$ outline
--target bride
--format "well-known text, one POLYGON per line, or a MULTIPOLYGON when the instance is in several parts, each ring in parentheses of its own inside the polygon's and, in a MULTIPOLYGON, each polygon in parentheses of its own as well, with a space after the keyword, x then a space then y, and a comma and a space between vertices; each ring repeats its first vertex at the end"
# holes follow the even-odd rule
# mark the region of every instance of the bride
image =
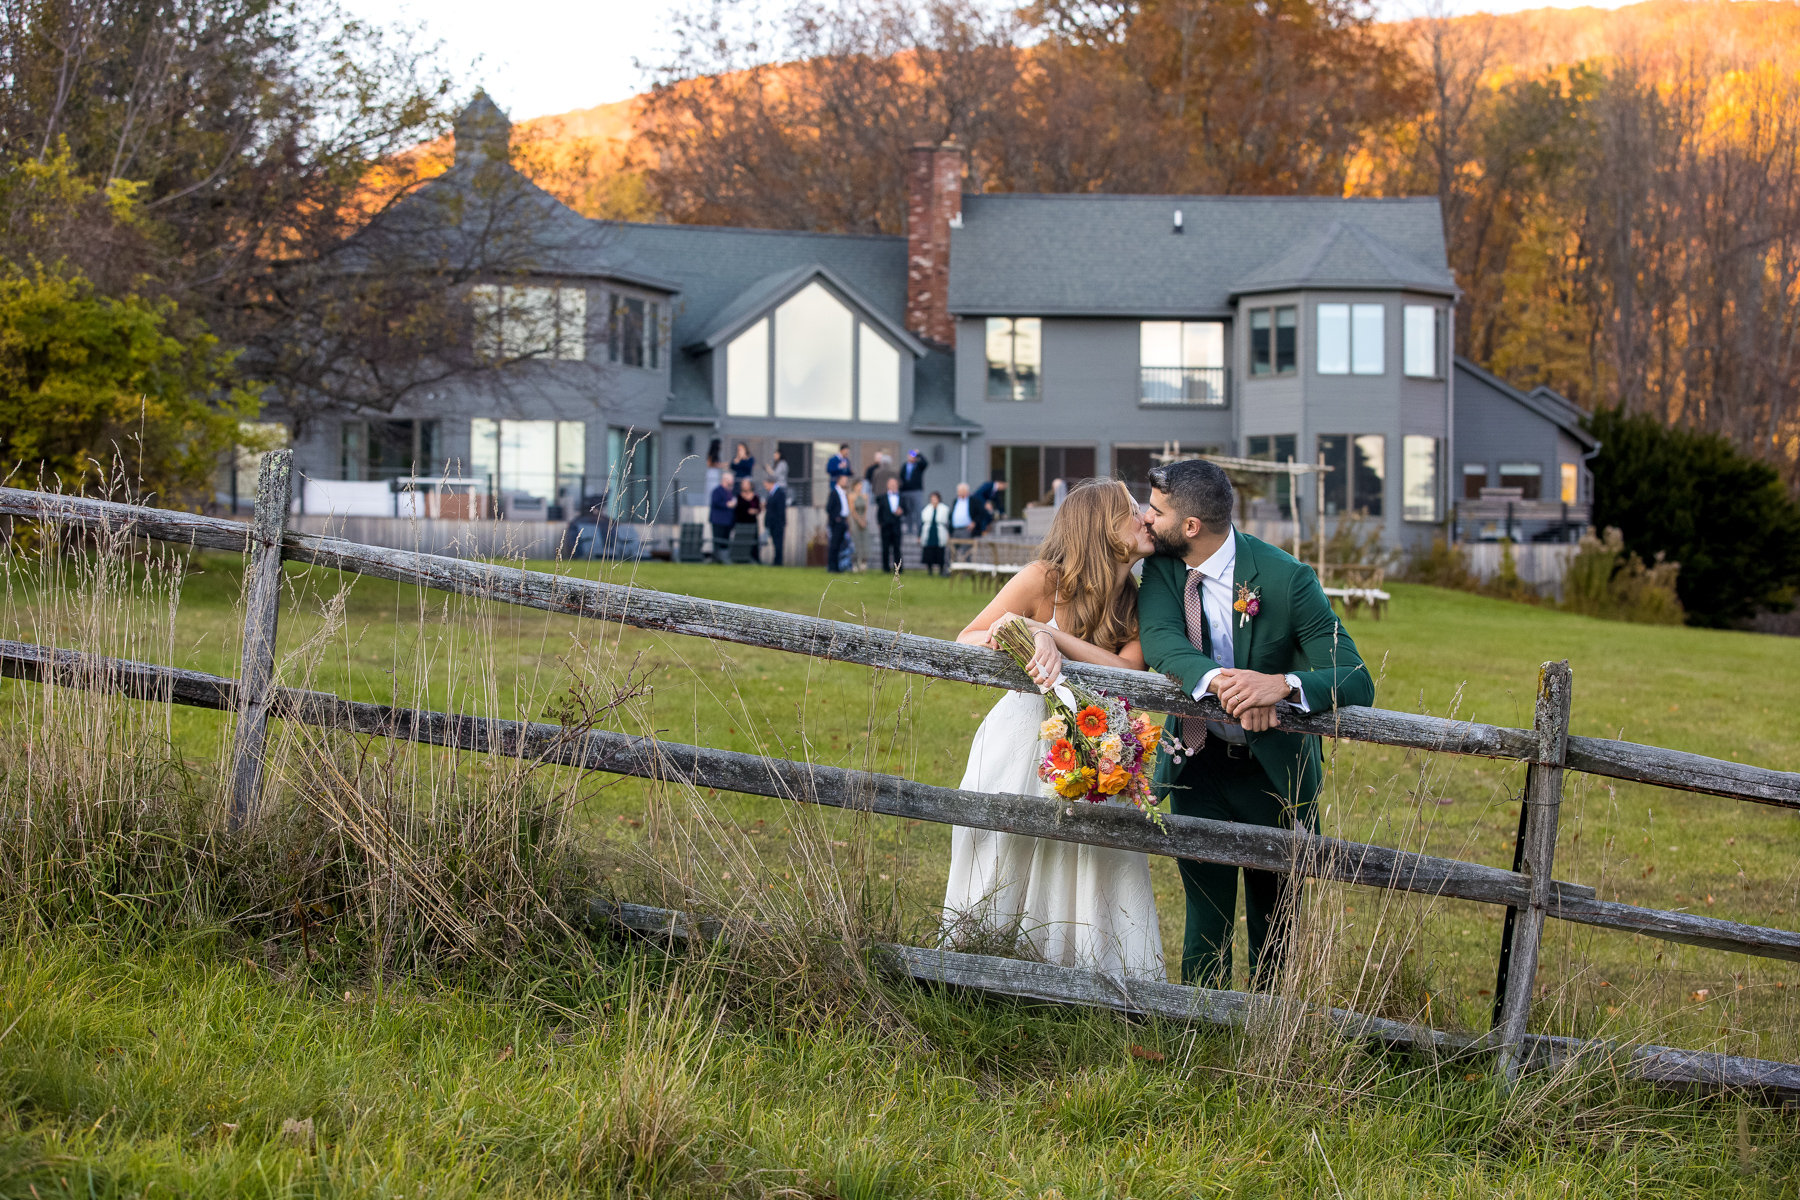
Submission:
MULTIPOLYGON (((1160 981, 1167 979, 1147 859, 1142 853, 956 826, 943 917, 947 943, 969 947, 1000 938, 1047 962, 1160 981)), ((1152 553, 1153 544, 1132 497, 1122 482, 1095 480, 1073 489, 1059 508, 1038 559, 1021 570, 959 635, 958 642, 995 648, 994 629, 1013 616, 1025 617, 1037 645, 1029 673, 1042 686, 1058 680, 1063 659, 1143 670, 1132 565, 1152 553)), ((1038 734, 1046 713, 1040 694, 1011 692, 1000 698, 976 732, 961 787, 970 792, 1049 795, 1036 770, 1047 749, 1038 734)))

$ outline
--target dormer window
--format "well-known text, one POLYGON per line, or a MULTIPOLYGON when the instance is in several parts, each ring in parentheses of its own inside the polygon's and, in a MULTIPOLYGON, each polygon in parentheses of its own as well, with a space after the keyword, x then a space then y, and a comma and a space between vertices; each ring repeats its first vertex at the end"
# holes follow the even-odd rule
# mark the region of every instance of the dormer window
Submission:
POLYGON ((660 366, 660 305, 642 298, 618 293, 609 293, 608 360, 622 365, 655 369, 660 366))
POLYGON ((901 378, 901 354, 877 328, 861 319, 831 291, 815 280, 797 292, 768 315, 748 327, 725 345, 726 411, 731 416, 898 422, 901 378))
POLYGON ((473 347, 477 356, 491 361, 534 358, 579 361, 585 358, 586 291, 578 288, 478 285, 470 289, 470 302, 474 323, 473 347))

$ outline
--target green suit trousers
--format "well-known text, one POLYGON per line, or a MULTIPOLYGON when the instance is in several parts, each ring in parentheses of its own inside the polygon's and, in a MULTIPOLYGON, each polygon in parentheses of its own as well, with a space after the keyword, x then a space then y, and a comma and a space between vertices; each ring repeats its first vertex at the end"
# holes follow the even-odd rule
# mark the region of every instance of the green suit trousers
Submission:
MULTIPOLYGON (((1233 746, 1211 736, 1200 752, 1184 764, 1170 792, 1170 810, 1179 815, 1262 826, 1289 827, 1289 807, 1262 767, 1244 746, 1233 746)), ((1184 984, 1229 989, 1232 983, 1232 946, 1236 912, 1238 867, 1184 859, 1177 861, 1186 897, 1186 921, 1180 973, 1184 984)), ((1245 869, 1249 978, 1252 989, 1272 986, 1281 968, 1293 903, 1298 901, 1298 884, 1287 874, 1245 869)))

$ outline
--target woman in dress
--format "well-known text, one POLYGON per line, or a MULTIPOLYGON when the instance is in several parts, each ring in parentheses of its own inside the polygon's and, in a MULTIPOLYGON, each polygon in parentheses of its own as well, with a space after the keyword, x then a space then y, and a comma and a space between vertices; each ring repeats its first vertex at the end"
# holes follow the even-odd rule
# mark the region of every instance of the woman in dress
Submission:
POLYGON ((762 511, 762 502, 756 493, 753 480, 747 477, 739 481, 733 508, 734 516, 734 537, 736 529, 748 526, 751 532, 751 561, 760 563, 760 534, 758 526, 758 518, 762 511))
POLYGON ((740 480, 754 480, 755 457, 750 453, 746 443, 740 442, 736 444, 734 458, 730 465, 734 477, 740 480))
MULTIPOLYGON (((1134 978, 1167 980, 1147 859, 1142 853, 959 827, 953 830, 952 861, 943 914, 945 937, 951 945, 991 944, 997 937, 1051 964, 1082 967, 1134 978)), ((1029 672, 1042 687, 1058 679, 1063 658, 1138 671, 1146 664, 1138 641, 1135 585, 1129 569, 1154 550, 1149 534, 1124 483, 1098 480, 1071 489, 1040 549, 1039 558, 1021 570, 957 638, 962 643, 995 647, 994 628, 1017 615, 1026 619, 1038 648, 1029 672)), ((1038 734, 1046 713, 1040 694, 1013 692, 1000 698, 976 732, 961 788, 984 793, 1049 796, 1036 771, 1047 748, 1038 734)))
POLYGON ((946 549, 950 534, 951 509, 944 504, 940 493, 934 491, 929 494, 927 505, 919 513, 920 525, 921 561, 928 575, 934 572, 940 575, 947 574, 946 563, 946 549))
POLYGON ((853 570, 859 572, 866 569, 870 537, 869 530, 869 490, 865 480, 857 480, 850 491, 851 511, 851 529, 853 545, 853 570))

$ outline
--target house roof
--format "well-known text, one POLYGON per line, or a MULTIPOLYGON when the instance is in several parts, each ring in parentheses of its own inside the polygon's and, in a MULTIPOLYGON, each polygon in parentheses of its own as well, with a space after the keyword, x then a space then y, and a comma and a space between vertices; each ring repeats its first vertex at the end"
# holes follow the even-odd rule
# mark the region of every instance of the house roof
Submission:
MULTIPOLYGON (((953 372, 937 369, 936 358, 900 323, 905 310, 906 240, 898 236, 836 234, 621 222, 608 224, 611 251, 619 263, 642 270, 654 269, 680 281, 683 289, 672 307, 673 343, 683 348, 717 345, 808 279, 821 276, 911 348, 915 355, 913 426, 976 428, 954 414, 953 372)), ((666 417, 718 417, 702 355, 683 352, 673 357, 670 398, 666 417)))
POLYGON ((857 289, 823 263, 815 261, 763 277, 741 293, 716 315, 710 325, 697 336, 694 346, 715 349, 764 316, 770 309, 802 289, 814 279, 823 279, 865 317, 878 325, 918 357, 926 353, 926 346, 891 317, 862 296, 857 289))
POLYGON ((1403 254, 1360 225, 1336 219, 1316 235, 1299 240, 1289 250, 1240 279, 1232 289, 1233 296, 1300 289, 1405 289, 1454 296, 1459 293, 1447 268, 1433 268, 1403 254))
POLYGON ((1546 386, 1541 386, 1527 394, 1460 355, 1454 360, 1457 371, 1469 379, 1513 401, 1538 416, 1551 422, 1579 443, 1587 453, 1599 449, 1600 443, 1583 425, 1586 413, 1571 401, 1546 386))
POLYGON ((1230 315, 1234 296, 1280 282, 1281 286, 1408 288, 1453 295, 1437 198, 1236 197, 986 194, 963 196, 962 226, 953 231, 948 307, 959 315, 1190 317, 1230 315), (1181 211, 1183 233, 1173 233, 1175 211, 1181 211))

